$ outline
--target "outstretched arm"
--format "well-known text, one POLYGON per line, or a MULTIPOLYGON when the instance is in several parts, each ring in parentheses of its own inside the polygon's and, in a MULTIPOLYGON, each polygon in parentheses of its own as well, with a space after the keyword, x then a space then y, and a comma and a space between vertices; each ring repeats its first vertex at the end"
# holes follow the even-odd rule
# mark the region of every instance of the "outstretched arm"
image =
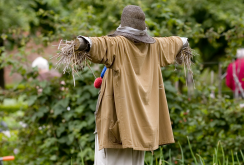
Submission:
POLYGON ((94 63, 97 63, 104 64, 108 67, 110 67, 113 65, 115 58, 115 52, 116 46, 117 41, 113 38, 104 36, 105 37, 90 37, 90 38, 82 36, 78 36, 76 40, 75 41, 75 50, 78 51, 85 51, 89 52, 89 60, 94 63))
POLYGON ((174 36, 170 37, 157 37, 155 38, 157 42, 157 46, 159 54, 159 62, 161 67, 162 67, 175 63, 176 57, 177 54, 179 53, 183 46, 183 43, 180 37, 174 36))
POLYGON ((162 37, 154 38, 157 40, 159 52, 159 58, 160 66, 163 67, 172 64, 176 62, 178 64, 183 64, 189 63, 192 56, 191 50, 189 46, 188 39, 184 37, 173 36, 171 37, 162 37))

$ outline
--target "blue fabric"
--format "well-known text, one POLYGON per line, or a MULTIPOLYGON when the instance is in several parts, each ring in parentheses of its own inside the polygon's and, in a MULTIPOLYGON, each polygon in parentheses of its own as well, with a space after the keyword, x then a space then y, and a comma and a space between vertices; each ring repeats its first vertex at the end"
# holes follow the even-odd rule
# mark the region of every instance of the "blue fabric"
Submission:
POLYGON ((101 78, 103 78, 105 73, 107 69, 105 65, 101 73, 101 78))

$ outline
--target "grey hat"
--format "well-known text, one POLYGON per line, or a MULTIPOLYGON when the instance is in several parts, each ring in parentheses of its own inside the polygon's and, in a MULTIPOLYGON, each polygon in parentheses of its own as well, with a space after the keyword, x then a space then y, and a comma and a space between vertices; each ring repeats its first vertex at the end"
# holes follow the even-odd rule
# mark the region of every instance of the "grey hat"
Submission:
POLYGON ((146 26, 145 21, 145 15, 141 8, 139 6, 131 5, 127 5, 123 10, 123 12, 121 16, 121 24, 113 34, 109 35, 110 36, 112 37, 117 36, 123 36, 131 40, 136 42, 151 43, 155 43, 155 39, 148 35, 146 26))

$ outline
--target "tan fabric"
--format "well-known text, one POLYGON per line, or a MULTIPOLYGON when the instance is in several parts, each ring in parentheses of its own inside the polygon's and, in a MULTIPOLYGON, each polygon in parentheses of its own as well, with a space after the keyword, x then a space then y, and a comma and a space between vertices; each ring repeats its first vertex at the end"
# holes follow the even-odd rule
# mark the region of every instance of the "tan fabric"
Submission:
POLYGON ((96 134, 95 137, 95 150, 94 165, 144 165, 144 151, 137 151, 130 148, 122 149, 113 149, 111 148, 99 150, 98 139, 96 134))
POLYGON ((178 37, 155 38, 156 42, 153 44, 135 43, 121 36, 113 37, 91 37, 92 45, 90 52, 92 62, 105 64, 108 68, 103 79, 100 96, 98 101, 99 105, 96 120, 99 143, 99 149, 108 148, 132 148, 135 150, 153 150, 157 149, 159 145, 174 143, 174 139, 169 114, 164 87, 161 71, 161 67, 174 63, 176 56, 182 47, 182 40, 178 37))

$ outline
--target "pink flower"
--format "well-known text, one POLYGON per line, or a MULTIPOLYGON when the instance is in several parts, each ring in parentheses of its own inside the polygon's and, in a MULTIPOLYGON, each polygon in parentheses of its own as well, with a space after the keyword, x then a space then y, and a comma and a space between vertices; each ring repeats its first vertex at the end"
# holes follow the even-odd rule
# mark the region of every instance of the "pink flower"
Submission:
POLYGON ((42 93, 43 89, 39 88, 41 89, 38 89, 38 94, 42 93))
POLYGON ((65 85, 65 81, 61 81, 60 83, 61 85, 65 85))

